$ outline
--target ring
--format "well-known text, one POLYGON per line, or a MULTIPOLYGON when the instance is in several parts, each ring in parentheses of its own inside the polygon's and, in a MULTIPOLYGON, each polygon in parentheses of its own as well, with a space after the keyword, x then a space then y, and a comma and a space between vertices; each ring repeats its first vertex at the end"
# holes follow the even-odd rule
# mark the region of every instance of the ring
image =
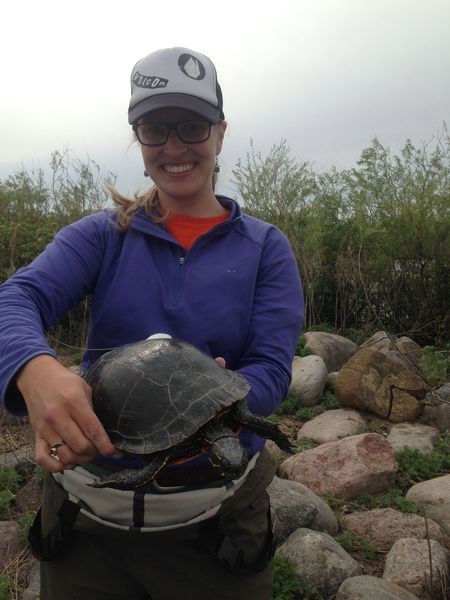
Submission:
POLYGON ((65 442, 61 440, 61 441, 54 444, 50 446, 49 456, 55 460, 60 461, 60 459, 57 453, 58 448, 66 444, 65 443, 65 442))

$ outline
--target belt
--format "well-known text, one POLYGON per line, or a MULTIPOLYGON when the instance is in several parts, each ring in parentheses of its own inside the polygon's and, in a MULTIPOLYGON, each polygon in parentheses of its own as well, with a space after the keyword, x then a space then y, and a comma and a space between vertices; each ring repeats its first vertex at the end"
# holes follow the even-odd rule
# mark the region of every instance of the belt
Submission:
POLYGON ((225 477, 221 476, 219 472, 207 467, 202 467, 188 469, 186 468, 180 469, 166 469, 159 473, 156 478, 157 483, 162 486, 197 486, 206 484, 221 480, 226 481, 225 477))
MULTIPOLYGON (((209 467, 181 468, 173 468, 169 467, 164 469, 157 475, 156 480, 157 484, 164 487, 187 486, 191 486, 195 487, 219 481, 225 484, 231 478, 220 475, 220 472, 209 467)), ((88 471, 97 476, 102 476, 113 471, 121 470, 123 467, 106 463, 106 462, 95 460, 90 463, 86 463, 82 465, 88 471)))

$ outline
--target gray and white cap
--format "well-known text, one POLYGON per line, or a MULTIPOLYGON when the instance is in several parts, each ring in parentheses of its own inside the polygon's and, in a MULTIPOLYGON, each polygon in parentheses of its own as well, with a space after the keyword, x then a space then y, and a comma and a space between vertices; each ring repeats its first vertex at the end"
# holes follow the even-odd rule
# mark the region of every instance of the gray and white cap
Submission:
POLYGON ((136 63, 131 73, 131 96, 128 113, 128 120, 131 125, 148 113, 159 108, 183 108, 194 112, 214 123, 224 118, 222 93, 217 78, 216 70, 213 63, 207 56, 183 47, 174 47, 153 52, 136 63))

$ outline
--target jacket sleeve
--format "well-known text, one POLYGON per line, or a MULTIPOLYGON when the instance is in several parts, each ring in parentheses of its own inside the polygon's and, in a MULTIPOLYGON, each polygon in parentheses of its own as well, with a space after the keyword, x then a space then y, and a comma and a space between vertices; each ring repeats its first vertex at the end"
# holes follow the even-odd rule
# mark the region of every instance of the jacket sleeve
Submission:
POLYGON ((33 357, 42 354, 56 355, 54 351, 47 342, 46 332, 61 316, 78 303, 92 290, 103 254, 105 225, 107 221, 106 213, 99 213, 83 219, 62 229, 40 255, 29 265, 19 270, 0 287, 0 401, 11 413, 21 415, 27 411, 22 397, 15 385, 15 377, 20 368, 33 357))
POLYGON ((274 412, 282 400, 286 397, 291 380, 293 358, 304 318, 304 305, 302 289, 296 261, 287 238, 276 227, 271 227, 268 231, 262 251, 255 292, 253 309, 246 344, 245 352, 235 367, 250 383, 251 389, 247 399, 250 411, 265 416, 274 412))

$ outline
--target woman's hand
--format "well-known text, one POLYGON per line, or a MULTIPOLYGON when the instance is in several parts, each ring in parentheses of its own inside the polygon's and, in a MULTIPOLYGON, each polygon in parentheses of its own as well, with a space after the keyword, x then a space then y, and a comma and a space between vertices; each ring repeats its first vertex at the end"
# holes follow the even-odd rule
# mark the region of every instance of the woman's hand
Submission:
POLYGON ((91 387, 79 376, 64 367, 55 359, 48 355, 39 355, 28 362, 17 376, 16 383, 26 402, 30 421, 36 436, 35 458, 38 464, 53 472, 58 472, 75 465, 90 461, 98 454, 110 456, 118 454, 92 408, 91 387), (52 456, 50 452, 51 446, 63 442, 52 456))

